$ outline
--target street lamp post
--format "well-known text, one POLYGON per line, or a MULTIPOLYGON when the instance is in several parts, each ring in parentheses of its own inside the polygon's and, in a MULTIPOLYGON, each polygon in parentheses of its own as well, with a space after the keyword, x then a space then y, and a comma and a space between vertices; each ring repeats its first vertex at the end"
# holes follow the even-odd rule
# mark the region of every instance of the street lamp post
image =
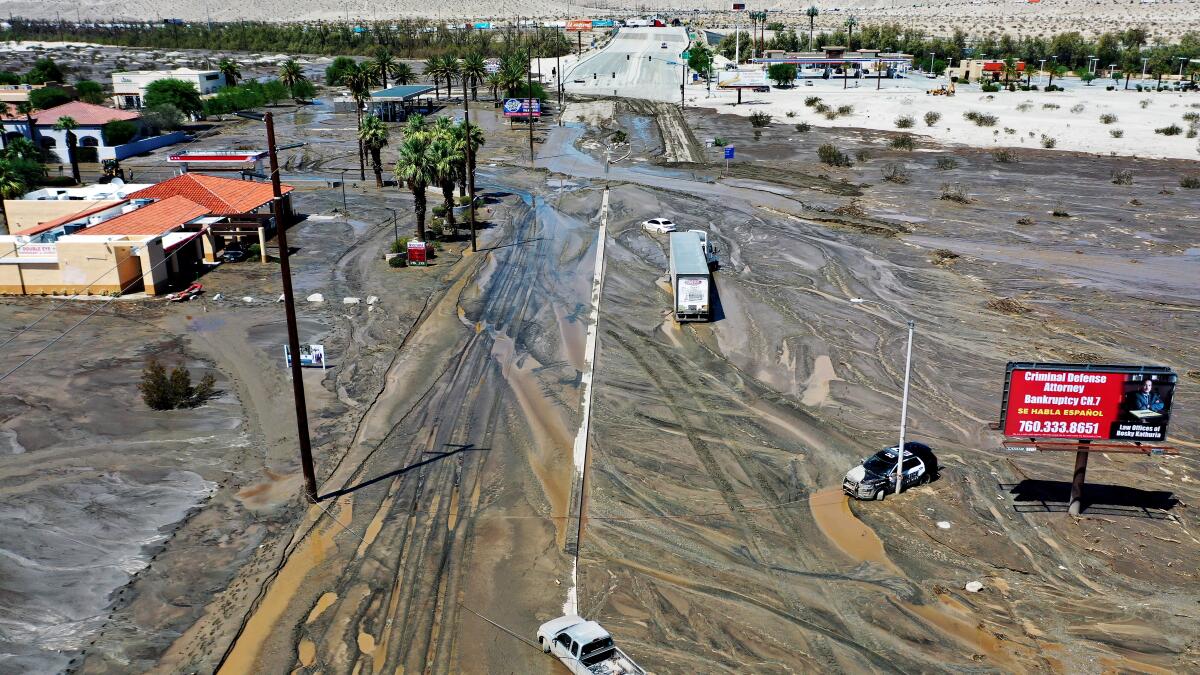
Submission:
POLYGON ((901 414, 897 464, 896 487, 896 494, 900 495, 902 486, 903 467, 908 401, 909 395, 912 349, 915 321, 909 320, 907 325, 908 333, 904 383, 901 414))
POLYGON ((1039 86, 1044 82, 1044 64, 1046 61, 1046 59, 1039 59, 1039 86))
POLYGON ((339 182, 341 187, 343 202, 343 212, 348 214, 348 210, 345 187, 345 182, 344 177, 348 170, 344 168, 341 172, 339 182))
POLYGON ((929 73, 931 74, 933 73, 935 53, 930 53, 930 62, 929 73))
POLYGON ((1144 57, 1141 59, 1143 63, 1143 67, 1141 76, 1141 80, 1145 80, 1147 69, 1148 62, 1148 58, 1144 57))
POLYGON ((1180 60, 1180 64, 1179 79, 1181 83, 1183 80, 1183 75, 1184 67, 1188 60, 1188 57, 1176 57, 1180 60))
POLYGON ((290 362, 299 446, 305 485, 304 489, 306 498, 315 504, 318 497, 308 424, 296 318, 285 223, 282 208, 282 195, 272 113, 268 112, 263 114, 238 112, 239 117, 265 122, 273 194, 272 209, 279 251, 290 362))
POLYGON ((398 231, 398 213, 396 209, 389 207, 384 207, 388 210, 392 212, 393 218, 394 239, 393 244, 399 240, 398 231))

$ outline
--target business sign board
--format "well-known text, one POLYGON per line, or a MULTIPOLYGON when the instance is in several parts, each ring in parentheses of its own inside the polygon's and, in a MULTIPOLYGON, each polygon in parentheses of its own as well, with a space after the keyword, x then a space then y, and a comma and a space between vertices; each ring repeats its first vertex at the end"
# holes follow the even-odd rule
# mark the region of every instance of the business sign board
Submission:
POLYGON ((489 22, 475 22, 473 25, 476 30, 488 30, 492 28, 492 24, 489 22))
MULTIPOLYGON (((303 367, 319 367, 326 370, 325 354, 323 345, 317 344, 302 344, 299 349, 300 353, 300 365, 303 367)), ((285 364, 290 368, 291 362, 290 350, 288 346, 284 344, 285 360, 285 364)))
POLYGON ((740 11, 745 9, 746 5, 743 3, 733 3, 732 8, 735 11, 740 11))
POLYGON ((766 72, 762 70, 737 70, 720 73, 718 76, 718 86, 722 88, 741 88, 745 87, 754 88, 769 86, 766 77, 766 72))
POLYGON ((593 25, 591 19, 585 19, 581 20, 570 20, 566 22, 566 26, 565 28, 567 32, 582 32, 591 31, 593 25))
POLYGON ((613 20, 609 19, 607 20, 592 20, 591 23, 592 28, 611 28, 615 25, 613 20))
POLYGON ((499 72, 501 67, 500 60, 495 58, 485 60, 485 71, 489 74, 494 74, 499 72))
POLYGON ((1001 415, 1001 427, 1005 436, 1028 438, 1058 438, 1086 440, 1160 441, 1165 440, 1177 375, 1169 368, 1157 366, 1125 366, 1042 363, 1008 363, 1001 415))
POLYGON ((504 116, 526 118, 530 117, 539 118, 541 114, 540 105, 540 100, 536 99, 524 99, 510 98, 504 100, 503 107, 504 116))
POLYGON ((53 243, 31 243, 27 244, 17 244, 17 257, 57 257, 57 246, 53 243))
POLYGON ((726 146, 724 149, 724 159, 730 160, 735 158, 735 146, 726 146))

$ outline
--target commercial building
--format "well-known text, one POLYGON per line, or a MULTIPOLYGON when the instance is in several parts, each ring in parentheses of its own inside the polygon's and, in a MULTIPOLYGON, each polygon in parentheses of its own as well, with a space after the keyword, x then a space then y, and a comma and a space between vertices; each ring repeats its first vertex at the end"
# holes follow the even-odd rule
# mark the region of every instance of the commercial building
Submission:
POLYGON ((70 117, 78 126, 72 132, 76 138, 77 160, 81 162, 95 162, 107 159, 121 159, 185 140, 186 134, 179 132, 147 137, 138 112, 114 109, 78 101, 73 101, 56 107, 30 113, 35 126, 31 131, 26 116, 11 112, 0 117, 0 126, 3 130, 3 146, 16 137, 27 137, 64 164, 69 162, 67 131, 54 129, 55 125, 61 118, 70 117), (114 121, 126 121, 136 124, 136 133, 132 138, 108 139, 103 126, 114 121))
POLYGON ((53 82, 49 82, 44 84, 26 84, 0 85, 0 103, 6 103, 14 106, 18 104, 28 102, 31 92, 47 87, 59 88, 74 96, 76 91, 73 86, 53 82))
POLYGON ((895 77, 909 72, 912 67, 913 56, 905 53, 890 53, 875 49, 863 49, 848 51, 846 47, 837 45, 827 45, 818 52, 786 52, 782 50, 765 50, 762 58, 753 59, 752 62, 767 65, 778 63, 796 64, 799 78, 840 76, 845 73, 849 73, 850 77, 895 77))
MULTIPOLYGON (((960 81, 980 82, 985 81, 997 82, 1004 80, 1005 60, 964 60, 955 67, 946 69, 947 75, 960 81)), ((1015 61, 1016 75, 1010 79, 1017 80, 1025 77, 1026 64, 1022 61, 1015 61)))
MULTIPOLYGON (((109 197, 105 199, 47 199, 5 200, 6 209, 24 210, 24 222, 35 222, 0 238, 0 294, 111 294, 143 292, 151 296, 184 287, 201 273, 205 262, 214 262, 216 256, 230 241, 256 240, 263 250, 276 225, 269 208, 274 196, 270 183, 241 180, 188 173, 154 185, 146 186, 119 197, 120 186, 114 192, 80 196, 109 197), (55 216, 65 204, 79 207, 69 213, 55 216), (31 214, 39 204, 45 211, 43 217, 31 214)), ((281 207, 286 221, 292 220, 289 194, 294 188, 284 185, 281 207)))
POLYGON ((112 72, 113 94, 112 98, 116 107, 124 109, 137 109, 143 107, 147 86, 153 82, 164 79, 176 79, 192 83, 202 96, 213 94, 226 85, 226 78, 219 70, 198 70, 186 68, 170 70, 149 70, 112 72))

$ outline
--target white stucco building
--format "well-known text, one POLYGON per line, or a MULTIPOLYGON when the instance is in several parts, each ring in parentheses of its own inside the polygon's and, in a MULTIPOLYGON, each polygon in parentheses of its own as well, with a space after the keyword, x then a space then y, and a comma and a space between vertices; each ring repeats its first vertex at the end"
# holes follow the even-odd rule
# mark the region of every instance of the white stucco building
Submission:
POLYGON ((176 79, 192 83, 202 96, 213 94, 226 85, 225 75, 216 70, 198 70, 186 68, 171 70, 148 70, 116 72, 112 73, 113 93, 112 100, 117 107, 125 109, 142 108, 147 86, 155 81, 165 79, 176 79))
POLYGON ((65 164, 69 162, 67 147, 67 132, 53 128, 60 118, 69 117, 78 125, 73 132, 76 138, 77 157, 80 162, 95 162, 106 159, 120 159, 182 141, 187 137, 182 131, 147 137, 138 112, 112 109, 79 101, 73 101, 56 107, 32 112, 33 130, 24 116, 12 113, 0 117, 3 145, 18 137, 28 138, 65 164), (132 137, 120 139, 108 138, 104 132, 104 125, 117 120, 133 123, 137 131, 132 137))

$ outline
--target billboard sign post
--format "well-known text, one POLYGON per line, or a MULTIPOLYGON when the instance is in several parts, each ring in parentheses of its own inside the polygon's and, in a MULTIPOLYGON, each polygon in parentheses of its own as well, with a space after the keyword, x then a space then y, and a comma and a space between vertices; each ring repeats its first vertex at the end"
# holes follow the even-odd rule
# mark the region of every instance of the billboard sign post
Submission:
POLYGON ((505 117, 514 118, 540 118, 541 114, 540 104, 540 100, 532 98, 528 99, 509 98, 504 100, 503 107, 503 112, 505 117))
POLYGON ((1011 362, 1007 365, 1001 413, 1000 428, 1005 436, 1028 439, 1035 449, 1040 449, 1038 438, 1075 441, 1077 451, 1068 512, 1075 516, 1080 513, 1089 452, 1093 441, 1123 441, 1138 444, 1163 442, 1166 437, 1177 376, 1170 368, 1159 366, 1139 366, 1011 362))
MULTIPOLYGON (((301 367, 319 367, 324 371, 326 368, 326 364, 324 348, 322 344, 302 344, 299 349, 300 353, 300 363, 301 367)), ((289 347, 285 343, 284 347, 285 357, 285 363, 289 368, 291 365, 291 359, 289 347)))

